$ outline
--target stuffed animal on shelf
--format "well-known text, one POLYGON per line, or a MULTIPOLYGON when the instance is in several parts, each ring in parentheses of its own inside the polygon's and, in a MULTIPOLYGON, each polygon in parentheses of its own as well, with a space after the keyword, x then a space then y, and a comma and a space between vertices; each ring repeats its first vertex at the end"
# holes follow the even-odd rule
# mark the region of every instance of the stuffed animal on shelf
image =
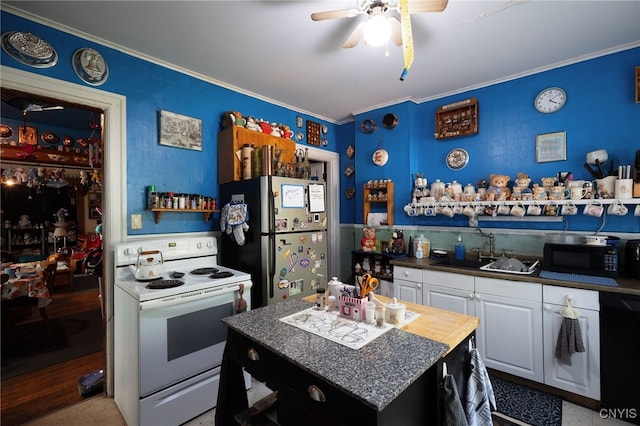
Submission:
POLYGON ((403 232, 400 230, 396 230, 392 232, 392 237, 389 243, 389 253, 394 254, 401 255, 406 253, 406 247, 405 242, 403 236, 403 232))
POLYGON ((376 243, 376 238, 375 234, 376 232, 375 228, 370 227, 368 228, 363 228, 363 236, 360 241, 361 245, 363 251, 370 252, 375 251, 376 243))
POLYGON ((509 200, 511 191, 508 186, 507 186, 510 180, 510 177, 506 175, 496 174, 491 174, 489 178, 489 186, 487 190, 487 200, 490 201, 499 200, 497 201, 509 200))

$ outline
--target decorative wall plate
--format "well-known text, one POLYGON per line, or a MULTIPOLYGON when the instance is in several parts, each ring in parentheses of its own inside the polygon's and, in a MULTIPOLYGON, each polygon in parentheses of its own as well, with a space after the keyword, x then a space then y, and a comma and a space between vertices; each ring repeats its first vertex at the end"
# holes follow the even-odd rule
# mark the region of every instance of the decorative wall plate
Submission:
POLYGON ((37 145, 38 133, 37 128, 29 126, 22 125, 24 126, 19 126, 19 143, 26 145, 37 145))
POLYGON ((82 48, 75 52, 72 59, 72 64, 75 72, 82 80, 91 85, 101 85, 108 79, 108 67, 105 60, 99 52, 91 48, 82 48))
POLYGON ((451 169, 455 170, 459 170, 464 168, 468 163, 469 159, 469 155, 466 150, 461 148, 457 148, 452 150, 447 154, 446 161, 447 166, 451 169))
POLYGON ((375 122, 374 121, 370 119, 365 119, 361 124, 361 131, 366 134, 370 134, 374 132, 376 128, 375 122))
POLYGON ((70 136, 64 136, 63 139, 63 145, 65 146, 69 146, 73 145, 74 141, 74 139, 70 136))
POLYGON ((13 134, 13 130, 10 126, 6 125, 0 125, 0 137, 3 138, 8 138, 12 136, 13 134))
POLYGON ((388 152, 384 149, 379 149, 374 152, 372 159, 373 163, 378 166, 383 166, 387 163, 389 156, 388 157, 388 152))
POLYGON ((355 193, 355 188, 353 187, 347 187, 345 190, 345 196, 347 200, 351 200, 354 197, 355 193))
POLYGON ((49 132, 45 132, 41 134, 41 140, 46 143, 54 145, 59 143, 60 139, 59 138, 56 134, 49 132))
POLYGON ((395 114, 391 113, 387 113, 383 118, 382 123, 384 128, 389 129, 393 129, 398 123, 398 118, 395 114))
POLYGON ((27 65, 40 68, 46 68, 54 66, 57 62, 58 56, 56 52, 50 44, 32 33, 14 31, 2 34, 2 48, 13 58, 27 65))

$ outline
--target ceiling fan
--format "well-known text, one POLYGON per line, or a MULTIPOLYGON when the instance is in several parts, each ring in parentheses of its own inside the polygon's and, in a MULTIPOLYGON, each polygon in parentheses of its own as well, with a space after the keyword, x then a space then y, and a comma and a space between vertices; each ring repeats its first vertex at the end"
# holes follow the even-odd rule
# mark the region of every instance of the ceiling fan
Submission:
POLYGON ((34 100, 22 97, 13 97, 5 101, 10 105, 22 111, 24 116, 29 112, 38 112, 54 110, 60 110, 65 108, 60 105, 50 104, 42 102, 37 102, 34 100))
POLYGON ((394 43, 399 46, 408 42, 412 43, 412 39, 407 39, 410 34, 410 27, 409 14, 416 13, 441 12, 446 8, 449 0, 358 0, 356 8, 311 13, 311 20, 316 21, 341 18, 352 18, 363 13, 369 15, 369 20, 360 23, 344 42, 342 48, 353 48, 364 37, 367 44, 378 46, 383 44, 391 37, 394 43), (400 20, 394 16, 386 14, 390 11, 397 11, 400 15, 400 20))

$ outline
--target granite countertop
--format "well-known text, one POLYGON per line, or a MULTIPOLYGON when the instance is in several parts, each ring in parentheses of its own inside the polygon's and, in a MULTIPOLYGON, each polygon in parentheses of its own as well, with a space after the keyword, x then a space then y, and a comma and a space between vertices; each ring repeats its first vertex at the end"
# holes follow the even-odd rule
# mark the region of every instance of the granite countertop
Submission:
POLYGON ((339 389, 378 411, 382 410, 441 358, 450 349, 447 344, 394 328, 390 330, 357 351, 280 321, 282 317, 304 310, 315 304, 298 298, 285 301, 222 319, 230 328, 266 347, 283 357, 296 366, 332 384, 339 389))
POLYGON ((482 277, 503 279, 513 281, 520 281, 535 282, 543 284, 583 289, 636 295, 640 296, 640 280, 635 280, 630 278, 620 277, 614 278, 619 286, 613 286, 594 284, 589 284, 571 281, 565 281, 543 278, 539 278, 539 270, 530 275, 506 274, 508 273, 493 272, 477 269, 439 264, 432 262, 428 258, 418 259, 409 257, 391 259, 390 264, 412 268, 434 270, 482 277))

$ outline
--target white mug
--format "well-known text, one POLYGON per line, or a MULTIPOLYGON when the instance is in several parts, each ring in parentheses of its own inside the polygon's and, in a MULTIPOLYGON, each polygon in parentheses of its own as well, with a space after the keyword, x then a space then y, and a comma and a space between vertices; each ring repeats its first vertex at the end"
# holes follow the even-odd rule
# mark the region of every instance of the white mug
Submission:
POLYGON ((577 200, 585 198, 588 192, 588 190, 587 189, 580 186, 581 187, 570 187, 570 198, 573 200, 577 200))
POLYGON ((568 202, 562 206, 561 211, 561 215, 565 216, 566 215, 576 215, 578 210, 575 204, 571 202, 568 202))
POLYGON ((452 207, 448 205, 447 205, 443 207, 441 213, 446 216, 449 217, 453 217, 455 213, 452 207))
POLYGON ((600 202, 594 201, 586 205, 585 206, 583 212, 584 215, 590 215, 588 216, 599 217, 603 215, 604 209, 600 202))
POLYGON ((507 215, 509 214, 511 209, 510 208, 507 204, 501 204, 497 209, 497 213, 501 215, 507 215))
POLYGON ((615 198, 620 199, 629 199, 633 197, 633 179, 616 179, 614 187, 615 198))
POLYGON ((525 207, 520 203, 516 203, 511 209, 510 214, 513 216, 519 217, 523 217, 525 215, 526 211, 525 207))
POLYGON ((536 203, 529 205, 527 209, 527 215, 532 215, 537 216, 541 215, 542 211, 542 208, 536 203))
POLYGON ((640 217, 640 204, 636 205, 636 206, 634 210, 634 216, 639 217, 640 217))
POLYGON ((607 212, 614 215, 623 216, 627 214, 628 212, 628 208, 622 204, 619 200, 614 203, 609 205, 607 212))
POLYGON ((615 182, 618 178, 615 176, 608 176, 601 179, 596 179, 597 190, 599 197, 605 199, 610 198, 614 198, 615 194, 615 182))
POLYGON ((470 205, 465 206, 463 210, 463 214, 468 217, 473 218, 476 214, 476 209, 473 205, 469 204, 470 205))

